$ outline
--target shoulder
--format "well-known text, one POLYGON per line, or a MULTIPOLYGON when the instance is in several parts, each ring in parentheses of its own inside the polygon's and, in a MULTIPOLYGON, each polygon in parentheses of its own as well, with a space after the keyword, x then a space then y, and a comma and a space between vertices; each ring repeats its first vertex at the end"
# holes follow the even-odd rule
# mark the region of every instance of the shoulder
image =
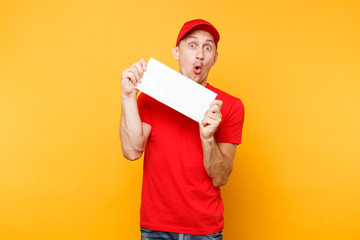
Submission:
POLYGON ((233 96, 223 91, 208 84, 207 87, 210 90, 218 94, 217 95, 216 99, 220 100, 224 103, 221 108, 222 120, 220 123, 214 136, 215 136, 215 140, 219 142, 241 144, 241 138, 244 119, 244 106, 242 102, 239 98, 233 96))

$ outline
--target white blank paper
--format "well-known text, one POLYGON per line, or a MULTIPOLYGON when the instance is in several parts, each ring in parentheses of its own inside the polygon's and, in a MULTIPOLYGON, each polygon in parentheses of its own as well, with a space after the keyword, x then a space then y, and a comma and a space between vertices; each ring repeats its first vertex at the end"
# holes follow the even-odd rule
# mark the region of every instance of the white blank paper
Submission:
POLYGON ((143 82, 136 87, 136 88, 157 100, 200 123, 203 118, 205 113, 209 108, 210 103, 215 99, 217 94, 197 83, 179 73, 156 60, 151 57, 147 65, 147 70, 145 71, 141 80, 143 82))

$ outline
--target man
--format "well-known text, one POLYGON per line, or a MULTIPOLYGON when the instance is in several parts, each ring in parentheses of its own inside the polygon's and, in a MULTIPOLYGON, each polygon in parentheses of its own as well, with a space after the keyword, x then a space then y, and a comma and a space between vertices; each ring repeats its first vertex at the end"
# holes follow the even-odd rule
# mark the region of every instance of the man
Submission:
POLYGON ((120 131, 120 135, 123 154, 128 160, 135 160, 141 157, 144 151, 143 185, 141 211, 141 229, 142 239, 222 239, 223 219, 223 205, 219 187, 226 184, 231 173, 237 144, 240 144, 244 114, 244 108, 241 100, 231 96, 208 84, 207 80, 210 69, 216 62, 218 57, 217 46, 220 36, 215 27, 210 23, 200 19, 196 19, 185 23, 179 33, 175 46, 172 51, 174 58, 179 61, 179 69, 180 73, 207 88, 218 94, 216 100, 211 103, 200 125, 196 122, 150 97, 142 92, 137 99, 138 90, 134 87, 140 82, 147 65, 146 61, 142 59, 124 71, 122 75, 122 113, 120 131))

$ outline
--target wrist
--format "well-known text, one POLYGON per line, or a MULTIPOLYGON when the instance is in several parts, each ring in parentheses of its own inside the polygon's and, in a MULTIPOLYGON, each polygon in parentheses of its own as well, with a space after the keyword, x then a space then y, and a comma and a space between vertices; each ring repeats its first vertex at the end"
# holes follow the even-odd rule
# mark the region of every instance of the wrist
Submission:
POLYGON ((214 136, 213 135, 205 137, 201 135, 201 138, 202 142, 207 143, 215 142, 214 136))
POLYGON ((137 95, 137 93, 129 93, 127 94, 123 92, 122 91, 121 96, 122 100, 131 100, 136 99, 137 95))

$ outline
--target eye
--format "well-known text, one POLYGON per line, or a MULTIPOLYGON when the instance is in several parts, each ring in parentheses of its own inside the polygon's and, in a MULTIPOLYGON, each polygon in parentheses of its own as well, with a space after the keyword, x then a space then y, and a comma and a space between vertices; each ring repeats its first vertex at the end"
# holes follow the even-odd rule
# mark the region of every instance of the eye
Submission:
POLYGON ((195 46, 195 44, 193 43, 191 43, 189 44, 190 48, 194 48, 195 46))
POLYGON ((206 47, 205 45, 205 50, 210 51, 212 49, 211 46, 207 45, 206 47))

